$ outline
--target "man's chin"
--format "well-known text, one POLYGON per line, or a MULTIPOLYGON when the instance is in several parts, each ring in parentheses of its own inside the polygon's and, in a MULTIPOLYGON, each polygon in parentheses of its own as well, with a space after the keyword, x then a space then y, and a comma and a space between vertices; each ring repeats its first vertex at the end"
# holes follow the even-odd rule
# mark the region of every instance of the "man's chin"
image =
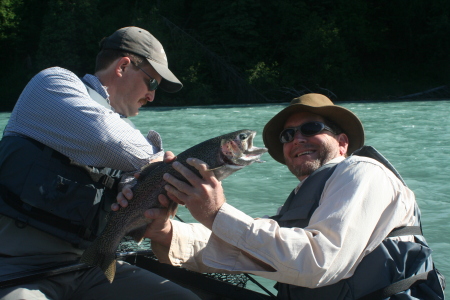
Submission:
POLYGON ((128 118, 131 117, 137 116, 139 113, 139 109, 134 110, 136 111, 130 111, 127 116, 128 118))
POLYGON ((300 164, 291 164, 291 162, 287 162, 286 164, 288 168, 291 172, 294 175, 298 178, 311 175, 314 171, 318 169, 321 165, 320 161, 316 159, 317 160, 312 160, 304 162, 300 164))

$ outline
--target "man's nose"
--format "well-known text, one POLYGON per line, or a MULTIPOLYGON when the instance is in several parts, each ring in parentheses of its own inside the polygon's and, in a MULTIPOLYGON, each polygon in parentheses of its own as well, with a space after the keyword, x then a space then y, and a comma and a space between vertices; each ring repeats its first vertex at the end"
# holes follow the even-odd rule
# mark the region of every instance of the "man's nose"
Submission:
POLYGON ((148 91, 145 96, 145 98, 147 101, 148 102, 153 102, 155 97, 155 91, 148 91))
POLYGON ((307 139, 308 138, 301 134, 300 130, 296 130, 295 134, 294 135, 293 142, 296 143, 302 143, 306 142, 307 139))

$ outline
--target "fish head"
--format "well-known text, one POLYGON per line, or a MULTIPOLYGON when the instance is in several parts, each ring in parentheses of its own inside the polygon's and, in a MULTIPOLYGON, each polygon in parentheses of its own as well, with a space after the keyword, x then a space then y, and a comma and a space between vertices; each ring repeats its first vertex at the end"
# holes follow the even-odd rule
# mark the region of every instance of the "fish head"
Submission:
POLYGON ((256 133, 255 131, 245 129, 234 132, 222 138, 220 146, 219 158, 222 163, 222 167, 215 169, 214 172, 217 179, 220 180, 245 167, 255 162, 264 162, 259 159, 269 149, 262 147, 255 147, 253 144, 256 133))

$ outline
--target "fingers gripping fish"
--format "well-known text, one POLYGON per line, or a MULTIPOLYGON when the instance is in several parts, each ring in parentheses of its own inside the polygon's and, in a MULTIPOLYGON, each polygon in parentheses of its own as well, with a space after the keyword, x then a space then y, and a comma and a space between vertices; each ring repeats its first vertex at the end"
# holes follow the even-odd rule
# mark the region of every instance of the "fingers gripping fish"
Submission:
MULTIPOLYGON (((114 279, 116 268, 115 252, 120 242, 125 235, 131 236, 137 241, 142 240, 147 223, 144 213, 147 209, 162 207, 157 199, 159 194, 166 194, 164 187, 166 183, 163 179, 163 174, 168 173, 183 181, 187 182, 183 176, 173 169, 171 163, 157 162, 143 168, 136 184, 133 188, 133 199, 129 201, 128 207, 120 209, 116 212, 112 212, 104 230, 82 255, 81 262, 94 266, 99 266, 103 271, 110 282, 114 279)), ((177 156, 177 161, 183 164, 198 175, 197 169, 185 163, 187 158, 197 158, 205 162, 214 173, 218 180, 222 180, 237 171, 255 162, 262 162, 260 158, 268 149, 253 146, 253 142, 256 132, 249 130, 240 130, 207 140, 188 149, 177 156)), ((172 200, 168 209, 170 214, 174 216, 177 205, 172 200)))

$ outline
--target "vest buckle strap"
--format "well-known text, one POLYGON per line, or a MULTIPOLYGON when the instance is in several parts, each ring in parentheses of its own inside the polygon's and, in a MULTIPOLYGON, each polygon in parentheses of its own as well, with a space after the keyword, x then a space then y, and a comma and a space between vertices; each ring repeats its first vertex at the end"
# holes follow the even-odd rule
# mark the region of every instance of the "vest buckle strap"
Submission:
POLYGON ((420 226, 404 226, 402 227, 394 228, 388 235, 387 237, 393 237, 411 235, 423 235, 422 230, 420 226))
POLYGON ((435 270, 431 270, 425 273, 421 273, 411 277, 395 282, 388 286, 384 288, 380 289, 360 298, 359 300, 375 300, 384 299, 394 295, 400 292, 405 291, 409 289, 413 286, 427 280, 429 274, 435 270))
POLYGON ((106 175, 102 176, 102 177, 100 182, 106 187, 110 189, 112 189, 114 187, 116 180, 110 176, 106 175))

